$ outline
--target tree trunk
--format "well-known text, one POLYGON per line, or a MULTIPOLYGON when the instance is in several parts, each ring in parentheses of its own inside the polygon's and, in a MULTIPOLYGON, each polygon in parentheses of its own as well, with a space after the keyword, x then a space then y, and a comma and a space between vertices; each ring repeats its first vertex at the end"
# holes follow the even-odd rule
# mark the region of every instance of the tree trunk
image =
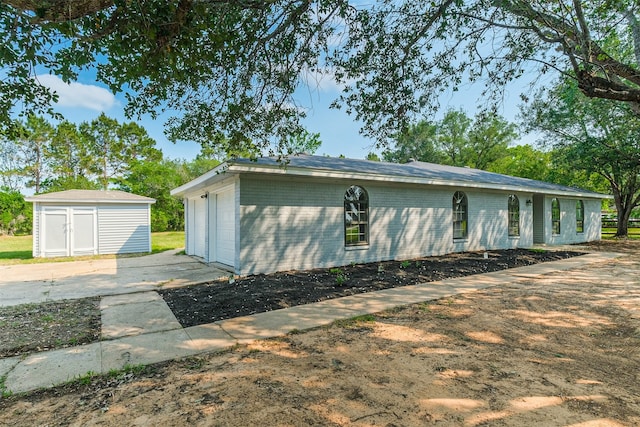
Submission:
POLYGON ((628 224, 629 216, 630 212, 625 214, 625 213, 618 212, 618 217, 617 228, 616 233, 614 237, 627 237, 628 235, 628 224))
POLYGON ((617 213, 617 229, 616 233, 614 237, 628 237, 628 223, 630 218, 631 212, 634 206, 628 198, 627 195, 620 194, 620 193, 614 190, 614 197, 616 205, 617 213))

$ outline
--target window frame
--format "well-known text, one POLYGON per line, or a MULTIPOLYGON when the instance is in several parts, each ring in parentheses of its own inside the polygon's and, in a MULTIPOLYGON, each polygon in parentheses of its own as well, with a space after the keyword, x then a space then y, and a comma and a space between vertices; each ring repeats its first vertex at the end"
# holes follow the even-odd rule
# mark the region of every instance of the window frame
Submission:
POLYGON ((468 238, 468 197, 463 191, 456 191, 452 198, 452 224, 453 240, 456 241, 464 240, 468 238))
POLYGON ((369 197, 365 188, 358 185, 351 185, 345 192, 343 197, 344 207, 343 213, 344 223, 344 241, 345 247, 354 247, 365 246, 369 244, 369 197), (356 219, 351 219, 353 214, 356 219), (352 238, 357 235, 356 239, 352 238), (356 229, 355 233, 352 231, 356 229), (358 197, 358 191, 360 194, 358 197))
POLYGON ((551 225, 552 235, 561 235, 561 211, 559 199, 554 197, 551 201, 551 225))
POLYGON ((514 194, 508 194, 508 235, 510 237, 520 237, 520 205, 519 198, 514 194))
POLYGON ((585 217, 584 204, 582 200, 577 200, 576 203, 576 233, 580 233, 578 234, 584 233, 584 219, 585 217))

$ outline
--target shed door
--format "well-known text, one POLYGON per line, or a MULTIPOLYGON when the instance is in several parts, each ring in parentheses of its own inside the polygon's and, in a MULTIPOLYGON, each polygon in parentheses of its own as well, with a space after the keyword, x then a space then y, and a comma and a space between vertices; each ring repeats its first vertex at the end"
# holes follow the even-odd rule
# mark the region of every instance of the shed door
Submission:
POLYGON ((89 255, 96 253, 97 244, 96 229, 96 208, 50 207, 52 208, 44 208, 43 213, 42 244, 44 257, 89 255))
POLYGON ((41 235, 42 252, 45 257, 70 256, 70 243, 69 238, 70 226, 68 212, 67 208, 44 208, 41 235))
POLYGON ((72 208, 71 244, 71 251, 72 255, 91 255, 96 253, 97 244, 96 231, 96 208, 72 208))
POLYGON ((231 266, 235 266, 235 260, 235 196, 234 186, 219 193, 217 193, 216 214, 216 261, 231 266))

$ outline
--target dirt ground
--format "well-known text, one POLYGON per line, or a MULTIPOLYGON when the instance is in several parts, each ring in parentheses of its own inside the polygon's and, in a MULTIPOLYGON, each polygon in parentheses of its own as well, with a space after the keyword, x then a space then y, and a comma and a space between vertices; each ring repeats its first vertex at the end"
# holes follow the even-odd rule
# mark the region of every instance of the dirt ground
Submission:
MULTIPOLYGON (((175 287, 159 290, 183 328, 221 320, 361 293, 493 271, 561 259, 581 254, 574 251, 534 251, 522 249, 488 251, 486 260, 483 252, 467 252, 411 260, 349 265, 343 267, 257 275, 237 278, 232 282, 227 278, 185 287, 175 287)), ((100 297, 46 302, 41 304, 27 304, 0 308, 0 358, 74 346, 99 341, 101 336, 100 297)))
POLYGON ((245 426, 249 425, 408 426, 438 425, 443 426, 640 426, 640 242, 602 244, 599 249, 625 251, 627 256, 572 272, 560 272, 537 279, 405 307, 279 338, 236 347, 232 351, 166 363, 103 377, 90 378, 56 389, 0 399, 0 425, 149 426, 245 426))

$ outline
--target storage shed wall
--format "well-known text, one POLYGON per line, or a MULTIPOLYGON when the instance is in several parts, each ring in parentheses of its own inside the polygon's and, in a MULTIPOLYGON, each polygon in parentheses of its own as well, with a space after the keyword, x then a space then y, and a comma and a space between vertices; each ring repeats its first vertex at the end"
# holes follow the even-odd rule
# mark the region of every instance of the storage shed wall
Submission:
POLYGON ((151 252, 150 229, 150 208, 148 204, 125 204, 119 205, 116 204, 112 205, 98 205, 98 253, 103 254, 113 254, 147 252, 151 252))
POLYGON ((41 211, 42 207, 41 204, 36 202, 33 207, 33 223, 32 234, 33 238, 32 247, 33 245, 32 254, 35 257, 40 257, 41 251, 42 250, 41 243, 41 233, 42 229, 41 218, 41 211))
POLYGON ((334 181, 314 179, 293 179, 247 175, 240 178, 240 214, 239 218, 240 246, 238 274, 252 274, 286 270, 346 265, 353 262, 372 262, 393 259, 403 259, 456 252, 495 248, 499 249, 531 246, 533 242, 532 227, 532 209, 524 203, 530 195, 517 193, 520 203, 520 237, 508 237, 508 193, 481 191, 450 187, 437 187, 422 185, 404 185, 355 181, 334 181), (362 247, 344 247, 344 195, 350 185, 360 185, 367 191, 369 199, 369 245, 362 247), (453 239, 452 210, 452 198, 456 190, 464 191, 468 198, 468 238, 460 241, 453 239))

